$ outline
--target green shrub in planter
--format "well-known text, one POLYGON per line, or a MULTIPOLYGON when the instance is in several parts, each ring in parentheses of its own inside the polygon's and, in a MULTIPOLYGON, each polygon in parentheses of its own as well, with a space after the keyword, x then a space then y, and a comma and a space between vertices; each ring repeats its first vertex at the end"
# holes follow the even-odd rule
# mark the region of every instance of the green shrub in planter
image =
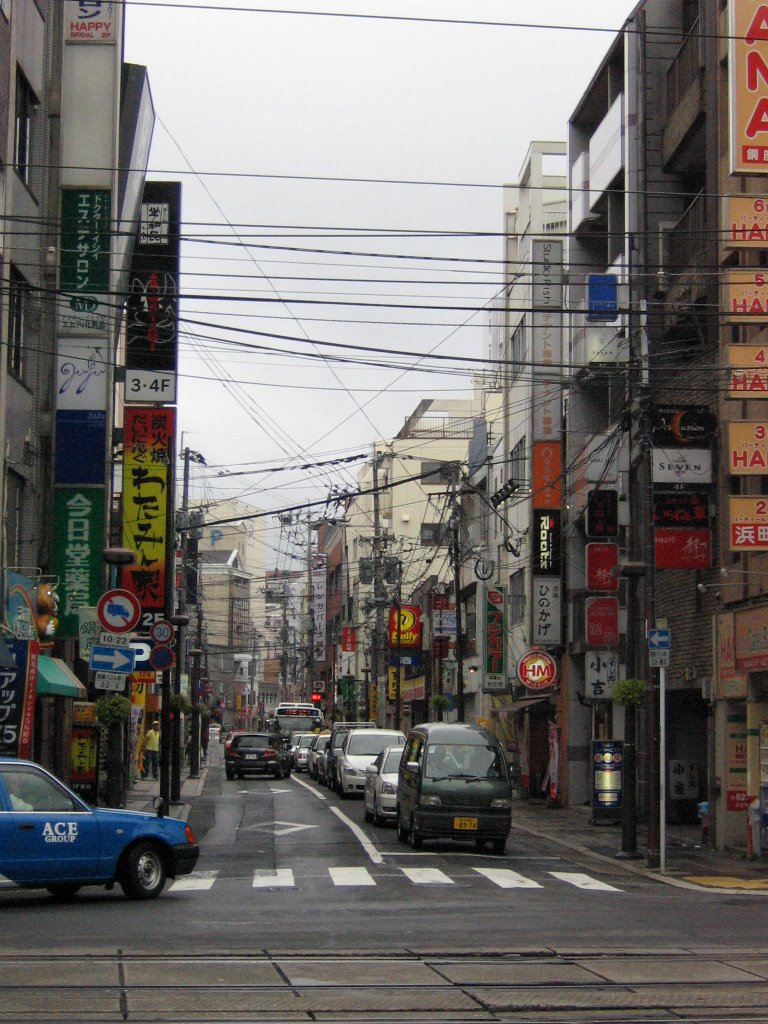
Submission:
POLYGON ((185 694, 171 694, 169 705, 172 712, 178 713, 182 713, 186 715, 191 714, 193 707, 192 703, 185 694))
POLYGON ((647 693, 647 684, 645 680, 633 678, 619 680, 615 685, 613 692, 613 700, 617 705, 640 707, 646 703, 647 693))
POLYGON ((99 722, 106 726, 119 725, 126 721, 130 714, 131 703, 129 699, 119 694, 111 694, 98 697, 96 701, 96 715, 99 722))

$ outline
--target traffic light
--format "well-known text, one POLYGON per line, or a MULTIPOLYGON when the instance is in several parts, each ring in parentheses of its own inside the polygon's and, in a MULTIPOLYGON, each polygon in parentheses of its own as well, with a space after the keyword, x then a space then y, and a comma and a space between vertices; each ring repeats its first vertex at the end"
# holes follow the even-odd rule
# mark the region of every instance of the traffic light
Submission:
POLYGON ((395 585, 399 582, 400 576, 400 562, 397 556, 386 555, 384 559, 384 579, 387 584, 395 585))
POLYGON ((318 704, 322 702, 324 696, 322 692, 314 690, 311 695, 311 703, 318 704))

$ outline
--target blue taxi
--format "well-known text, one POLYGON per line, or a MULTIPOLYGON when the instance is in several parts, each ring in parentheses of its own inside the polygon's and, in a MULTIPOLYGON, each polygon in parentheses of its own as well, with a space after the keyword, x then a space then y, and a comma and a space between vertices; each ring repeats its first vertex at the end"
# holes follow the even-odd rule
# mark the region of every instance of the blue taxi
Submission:
POLYGON ((191 828, 183 821, 158 814, 92 807, 44 768, 30 761, 0 757, 0 891, 10 888, 45 888, 56 898, 69 898, 85 885, 104 885, 110 890, 117 881, 128 898, 153 899, 161 893, 167 878, 191 873, 200 854, 191 828))

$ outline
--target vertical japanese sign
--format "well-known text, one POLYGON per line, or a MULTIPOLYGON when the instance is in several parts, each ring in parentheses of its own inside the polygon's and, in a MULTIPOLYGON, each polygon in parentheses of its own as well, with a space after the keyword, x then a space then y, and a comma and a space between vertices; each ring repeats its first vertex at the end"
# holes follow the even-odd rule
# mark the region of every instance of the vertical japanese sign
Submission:
POLYGON ((125 402, 144 403, 149 401, 172 405, 176 399, 176 376, 177 360, 181 185, 177 182, 146 182, 140 212, 139 228, 130 274, 126 318, 126 375, 125 402))
POLYGON ((32 728, 36 690, 38 647, 37 640, 17 640, 7 644, 16 664, 15 669, 0 669, 0 756, 29 758, 31 751, 32 728))
POLYGON ((729 43, 728 80, 730 124, 730 170, 732 174, 764 173, 768 166, 768 26, 766 22, 765 5, 757 0, 729 0, 729 43))
POLYGON ((84 724, 77 724, 72 726, 71 741, 71 786, 83 799, 92 804, 97 803, 98 793, 98 771, 100 728, 96 726, 84 724))
POLYGON ((485 613, 484 645, 485 649, 483 653, 484 673, 483 685, 486 690, 498 690, 506 687, 506 656, 507 612, 506 587, 495 586, 489 588, 486 592, 484 605, 485 613))
POLYGON ((103 590, 104 504, 104 487, 56 487, 54 494, 54 522, 56 526, 53 537, 52 556, 53 572, 59 579, 58 593, 59 597, 57 636, 64 638, 77 638, 79 629, 79 612, 85 608, 95 606, 103 590))
POLYGON ((127 408, 125 412, 123 474, 123 544, 135 553, 135 564, 123 568, 121 585, 138 597, 143 613, 163 611, 165 604, 166 551, 170 527, 167 512, 168 489, 172 484, 172 462, 175 449, 175 410, 170 408, 127 408))
POLYGON ((312 585, 312 610, 314 625, 314 646, 313 657, 315 662, 324 662, 326 658, 326 634, 327 612, 326 582, 327 572, 327 554, 318 554, 312 557, 311 571, 312 585))
POLYGON ((555 646, 562 643, 562 605, 561 601, 562 587, 561 580, 553 576, 535 576, 533 584, 532 628, 531 641, 534 646, 555 646))
POLYGON ((111 192, 106 189, 80 188, 64 188, 61 194, 61 232, 59 334, 93 335, 111 335, 115 318, 108 304, 111 242, 111 192))

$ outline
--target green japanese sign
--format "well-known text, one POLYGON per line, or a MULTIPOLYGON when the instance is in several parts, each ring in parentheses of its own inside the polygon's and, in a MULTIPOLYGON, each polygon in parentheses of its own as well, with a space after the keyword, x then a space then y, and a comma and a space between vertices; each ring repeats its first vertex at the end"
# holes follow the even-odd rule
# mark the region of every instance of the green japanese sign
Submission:
POLYGON ((60 287, 62 291, 80 294, 93 294, 109 292, 110 251, 111 243, 111 195, 109 190, 99 189, 64 189, 62 193, 61 212, 61 234, 60 287))
POLYGON ((57 638, 78 638, 78 613, 81 608, 96 605, 103 591, 104 499, 105 491, 103 487, 56 487, 54 493, 53 540, 53 571, 59 577, 58 592, 58 626, 56 632, 57 638))

